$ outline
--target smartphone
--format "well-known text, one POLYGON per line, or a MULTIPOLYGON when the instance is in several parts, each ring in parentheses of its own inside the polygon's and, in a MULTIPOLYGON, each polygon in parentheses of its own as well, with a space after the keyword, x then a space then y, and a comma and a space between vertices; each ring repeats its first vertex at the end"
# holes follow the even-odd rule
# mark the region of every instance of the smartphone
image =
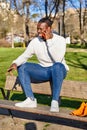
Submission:
POLYGON ((46 32, 45 30, 42 34, 42 38, 45 39, 46 39, 46 32))

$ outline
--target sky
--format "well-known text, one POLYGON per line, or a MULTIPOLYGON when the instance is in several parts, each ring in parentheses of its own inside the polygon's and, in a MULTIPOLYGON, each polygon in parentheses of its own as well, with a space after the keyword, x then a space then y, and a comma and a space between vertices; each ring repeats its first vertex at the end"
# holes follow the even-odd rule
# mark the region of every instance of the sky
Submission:
MULTIPOLYGON (((76 8, 79 8, 80 7, 80 3, 79 2, 80 0, 72 0, 76 8)), ((82 6, 85 7, 85 0, 82 0, 82 6)), ((69 1, 69 6, 71 6, 70 2, 69 1)))

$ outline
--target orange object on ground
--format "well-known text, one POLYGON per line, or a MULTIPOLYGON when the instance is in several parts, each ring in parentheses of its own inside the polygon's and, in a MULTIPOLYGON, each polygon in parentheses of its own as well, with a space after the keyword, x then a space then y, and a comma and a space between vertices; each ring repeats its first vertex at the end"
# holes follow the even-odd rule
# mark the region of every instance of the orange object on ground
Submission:
POLYGON ((87 116, 87 102, 83 113, 81 116, 87 116))
POLYGON ((85 110, 85 108, 87 105, 85 102, 83 102, 78 109, 77 109, 70 113, 72 115, 80 116, 86 114, 87 114, 84 110, 85 110), (85 113, 84 114, 84 112, 85 112, 85 113))

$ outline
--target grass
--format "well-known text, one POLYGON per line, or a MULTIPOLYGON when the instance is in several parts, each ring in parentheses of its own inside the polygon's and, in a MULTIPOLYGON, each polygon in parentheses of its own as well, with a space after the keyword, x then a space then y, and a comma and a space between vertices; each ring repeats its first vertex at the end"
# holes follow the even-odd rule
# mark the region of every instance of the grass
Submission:
POLYGON ((67 44, 67 47, 80 49, 81 48, 87 49, 87 45, 86 44, 76 43, 74 44, 67 44))
MULTIPOLYGON (((87 81, 87 52, 67 52, 65 56, 66 61, 70 69, 67 75, 66 79, 68 80, 72 80, 87 81)), ((6 76, 6 72, 9 67, 14 59, 15 59, 21 54, 24 52, 24 48, 0 48, 0 86, 4 87, 5 83, 6 76)), ((77 101, 77 100, 72 100, 70 99, 64 98, 63 97, 61 106, 65 106, 66 103, 68 108, 70 106, 71 106, 75 108, 75 107, 79 105, 81 102, 81 100, 77 101), (74 105, 73 102, 73 101, 74 101, 74 105), (78 105, 76 105, 77 103, 78 105)), ((37 97, 39 97, 38 100, 38 101, 40 104, 43 100, 43 104, 49 104, 50 106, 51 97, 47 96, 34 95, 37 97), (43 99, 44 97, 44 101, 43 99)), ((23 100, 25 97, 26 96, 22 93, 15 93, 11 96, 11 100, 23 100)), ((28 61, 33 62, 38 62, 35 56, 34 56, 28 61)), ((0 98, 3 98, 1 94, 0 93, 0 98)), ((16 72, 15 74, 17 74, 16 72)))
POLYGON ((71 80, 86 81, 87 81, 87 53, 85 52, 67 52, 65 58, 68 65, 70 69, 67 76, 67 79, 71 80))

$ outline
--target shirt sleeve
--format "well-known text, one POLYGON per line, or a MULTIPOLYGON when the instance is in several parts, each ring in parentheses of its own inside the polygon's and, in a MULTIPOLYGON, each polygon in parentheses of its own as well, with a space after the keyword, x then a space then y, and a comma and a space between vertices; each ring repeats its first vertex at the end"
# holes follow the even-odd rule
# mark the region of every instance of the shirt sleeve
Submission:
POLYGON ((20 65, 25 63, 29 58, 33 56, 34 52, 33 45, 33 41, 31 41, 26 49, 23 54, 20 55, 17 59, 12 62, 12 63, 16 63, 18 67, 19 65, 20 67, 20 65))

